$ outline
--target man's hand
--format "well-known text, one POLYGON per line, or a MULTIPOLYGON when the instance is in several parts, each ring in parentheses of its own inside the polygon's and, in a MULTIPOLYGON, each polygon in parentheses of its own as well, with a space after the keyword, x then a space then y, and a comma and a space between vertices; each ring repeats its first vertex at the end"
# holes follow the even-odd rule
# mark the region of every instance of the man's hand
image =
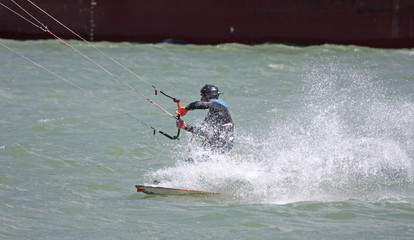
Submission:
POLYGON ((176 121, 176 126, 179 128, 186 129, 187 128, 187 124, 181 119, 176 121))
POLYGON ((187 109, 184 107, 180 107, 181 115, 179 112, 178 107, 175 112, 177 117, 179 114, 181 116, 185 116, 187 112, 187 109))

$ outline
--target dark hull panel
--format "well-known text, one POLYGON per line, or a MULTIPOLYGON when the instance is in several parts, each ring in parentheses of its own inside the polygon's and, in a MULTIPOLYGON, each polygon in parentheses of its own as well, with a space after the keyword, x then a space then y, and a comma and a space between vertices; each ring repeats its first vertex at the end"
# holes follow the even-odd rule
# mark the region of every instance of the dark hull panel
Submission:
MULTIPOLYGON (((93 41, 123 41, 158 42, 170 39, 192 44, 214 44, 234 42, 246 44, 259 44, 268 42, 307 45, 331 43, 336 44, 351 44, 374 47, 391 48, 414 48, 414 0, 199 0, 195 1, 185 0, 159 0, 155 1, 141 0, 33 0, 34 3, 86 39, 93 41)), ((0 5, 0 37, 15 39, 45 39, 53 37, 0 5)), ((61 38, 77 38, 25 0, 14 0, 61 38)), ((4 4, 37 24, 34 20, 9 0, 0 0, 4 4)))

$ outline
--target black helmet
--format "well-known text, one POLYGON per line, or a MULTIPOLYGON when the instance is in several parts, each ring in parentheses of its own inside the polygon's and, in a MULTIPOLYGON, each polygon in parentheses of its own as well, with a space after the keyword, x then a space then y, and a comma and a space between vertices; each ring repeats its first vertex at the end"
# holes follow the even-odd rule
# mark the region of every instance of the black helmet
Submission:
POLYGON ((216 86, 208 84, 207 84, 201 88, 200 93, 205 94, 209 94, 211 99, 218 99, 220 94, 219 90, 216 86))

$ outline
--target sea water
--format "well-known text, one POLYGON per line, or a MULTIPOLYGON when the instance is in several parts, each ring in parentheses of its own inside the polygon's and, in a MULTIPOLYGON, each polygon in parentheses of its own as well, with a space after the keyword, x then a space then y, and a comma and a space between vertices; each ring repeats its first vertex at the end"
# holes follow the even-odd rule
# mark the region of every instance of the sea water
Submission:
MULTIPOLYGON (((414 239, 414 51, 410 49, 385 50, 354 46, 329 45, 302 47, 273 44, 253 46, 230 44, 211 46, 96 42, 96 46, 147 81, 140 80, 85 43, 71 40, 67 42, 113 74, 112 76, 57 40, 33 41, 2 40, 0 42, 56 74, 52 74, 5 48, 0 48, 0 239, 414 239), (117 79, 123 80, 173 114, 177 106, 172 100, 154 92, 152 85, 181 100, 182 106, 201 98, 198 91, 206 83, 217 85, 223 94, 219 98, 227 103, 235 124, 236 138, 234 149, 223 155, 212 154, 199 147, 201 141, 182 130, 180 140, 171 140, 153 132, 149 126, 176 135, 175 120, 117 79), (154 180, 160 181, 160 186, 220 192, 212 196, 153 196, 135 192, 135 184, 152 184, 154 180)), ((207 111, 190 111, 183 119, 190 124, 200 124, 207 111)))

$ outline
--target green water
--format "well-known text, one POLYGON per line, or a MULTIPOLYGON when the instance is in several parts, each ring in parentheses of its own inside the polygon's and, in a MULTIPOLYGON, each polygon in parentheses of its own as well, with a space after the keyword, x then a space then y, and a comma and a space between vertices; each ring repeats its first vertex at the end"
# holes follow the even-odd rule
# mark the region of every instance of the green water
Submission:
MULTIPOLYGON (((185 104, 199 99, 199 89, 206 83, 216 84, 224 94, 219 98, 227 103, 236 126, 236 145, 229 154, 221 156, 212 155, 205 161, 205 153, 185 131, 179 141, 172 141, 158 134, 154 136, 151 129, 135 119, 172 134, 176 134, 175 121, 139 95, 57 40, 39 41, 22 41, 0 40, 4 44, 94 95, 89 95, 0 46, 0 239, 414 239, 414 51, 410 49, 389 50, 333 45, 298 47, 271 44, 256 46, 232 44, 212 46, 118 43, 98 42, 98 47, 155 86, 180 99, 185 104), (216 196, 149 196, 135 191, 134 184, 151 184, 154 179, 160 180, 162 186, 221 192, 216 196), (196 160, 194 164, 184 162, 189 156, 196 160)), ((153 88, 135 77, 83 42, 70 40, 69 43, 123 80, 173 113, 177 105, 160 94, 155 96, 153 88)), ((206 111, 192 111, 183 118, 190 124, 201 123, 206 111)))

